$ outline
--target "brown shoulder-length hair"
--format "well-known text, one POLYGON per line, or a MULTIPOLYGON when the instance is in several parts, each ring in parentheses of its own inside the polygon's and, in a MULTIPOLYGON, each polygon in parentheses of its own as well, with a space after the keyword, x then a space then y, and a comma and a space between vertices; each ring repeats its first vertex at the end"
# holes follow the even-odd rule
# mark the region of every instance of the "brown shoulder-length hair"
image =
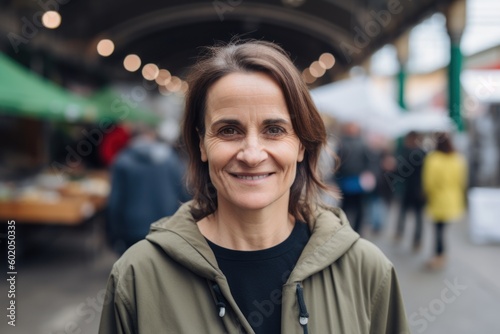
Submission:
POLYGON ((447 133, 438 133, 436 137, 437 137, 436 150, 445 153, 452 153, 456 150, 455 149, 449 134, 447 133))
POLYGON ((328 187, 322 182, 317 170, 317 167, 321 149, 326 142, 326 131, 322 120, 309 94, 308 89, 300 74, 285 51, 279 46, 271 42, 250 40, 252 41, 233 41, 227 44, 207 48, 207 52, 202 56, 192 68, 187 80, 189 85, 182 128, 182 136, 189 158, 187 177, 188 187, 192 193, 196 205, 192 209, 192 213, 195 219, 200 219, 214 212, 217 208, 217 193, 209 177, 208 163, 201 161, 200 142, 200 136, 205 136, 205 118, 207 94, 210 87, 219 79, 231 73, 243 73, 262 72, 273 78, 279 85, 284 95, 294 130, 305 149, 304 160, 297 165, 296 177, 291 187, 288 211, 296 218, 308 221, 311 215, 313 208, 322 190, 329 191, 328 187))

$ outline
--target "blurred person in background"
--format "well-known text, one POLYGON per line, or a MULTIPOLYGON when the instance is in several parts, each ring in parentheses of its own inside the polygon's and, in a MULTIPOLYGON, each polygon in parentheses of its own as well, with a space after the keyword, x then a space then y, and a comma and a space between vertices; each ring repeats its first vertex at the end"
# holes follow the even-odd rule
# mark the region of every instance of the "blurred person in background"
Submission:
POLYGON ((105 166, 111 166, 114 160, 117 156, 120 151, 125 148, 131 139, 131 135, 129 125, 121 124, 111 124, 112 129, 104 133, 102 141, 99 147, 99 155, 102 162, 105 166))
POLYGON ((377 235, 384 227, 389 209, 393 198, 393 193, 391 186, 386 177, 387 173, 393 173, 396 169, 396 161, 390 148, 387 143, 384 143, 379 139, 369 141, 372 143, 370 162, 371 170, 375 177, 375 188, 368 195, 368 209, 372 232, 377 235))
POLYGON ((148 234, 151 223, 165 216, 173 214, 181 204, 189 199, 183 183, 184 167, 176 152, 168 143, 160 141, 155 130, 147 127, 138 127, 135 131, 129 145, 120 152, 111 167, 111 191, 108 204, 108 239, 114 250, 121 254, 133 244, 142 239, 148 234))
POLYGON ((423 224, 423 210, 425 203, 425 196, 422 184, 422 168, 426 153, 420 146, 420 138, 418 134, 412 131, 405 136, 403 145, 399 151, 399 156, 397 160, 398 165, 397 169, 403 181, 401 184, 400 193, 401 202, 400 203, 400 209, 398 217, 395 238, 396 241, 400 241, 404 234, 405 227, 408 222, 407 217, 409 212, 413 212, 415 217, 415 224, 412 245, 414 251, 419 251, 421 247, 421 243, 423 224))
POLYGON ((251 41, 210 48, 191 71, 183 127, 184 142, 189 154, 188 180, 195 199, 185 204, 173 215, 157 222, 146 239, 131 247, 114 266, 108 282, 108 300, 104 303, 99 334, 118 333, 285 333, 289 334, 320 333, 409 333, 407 321, 394 267, 378 248, 353 231, 341 210, 324 206, 318 201, 322 190, 328 190, 318 174, 318 159, 326 141, 326 131, 301 75, 283 49, 271 42, 251 41))
POLYGON ((336 172, 335 177, 336 182, 342 192, 342 208, 345 212, 355 231, 361 234, 362 225, 365 213, 365 201, 367 197, 367 193, 373 190, 375 186, 375 179, 370 162, 370 158, 371 154, 369 149, 362 139, 360 127, 354 123, 345 123, 342 128, 342 135, 338 147, 338 154, 340 161, 339 167, 336 172))
POLYGON ((445 263, 445 250, 446 250, 444 237, 445 229, 447 224, 456 220, 462 215, 465 209, 466 172, 466 163, 464 158, 460 153, 456 152, 448 134, 438 134, 437 139, 436 150, 428 154, 424 161, 423 170, 423 184, 425 193, 427 197, 427 209, 435 225, 435 255, 426 265, 431 269, 440 269, 445 263))

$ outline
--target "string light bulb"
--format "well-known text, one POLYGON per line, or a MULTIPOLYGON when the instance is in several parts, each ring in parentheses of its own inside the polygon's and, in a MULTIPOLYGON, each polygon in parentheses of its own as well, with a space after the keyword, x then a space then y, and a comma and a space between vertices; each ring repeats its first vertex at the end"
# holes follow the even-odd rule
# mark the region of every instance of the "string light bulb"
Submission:
POLYGON ((58 12, 54 11, 46 11, 42 16, 42 23, 46 28, 51 29, 55 29, 59 27, 61 23, 61 16, 58 12))
POLYGON ((103 39, 99 41, 97 45, 97 50, 98 54, 104 57, 107 57, 111 55, 114 51, 115 47, 113 41, 112 41, 109 39, 103 39))
POLYGON ((141 60, 139 56, 135 54, 130 54, 126 56, 123 63, 124 67, 127 71, 134 72, 138 70, 141 66, 141 60))

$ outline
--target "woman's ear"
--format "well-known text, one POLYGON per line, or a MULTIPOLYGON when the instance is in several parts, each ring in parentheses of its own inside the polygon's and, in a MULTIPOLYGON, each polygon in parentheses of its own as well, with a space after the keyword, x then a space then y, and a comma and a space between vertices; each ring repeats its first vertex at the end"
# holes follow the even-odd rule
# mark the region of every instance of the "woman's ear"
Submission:
POLYGON ((297 162, 302 162, 304 158, 305 154, 305 148, 301 142, 299 145, 299 150, 297 158, 297 162))
POLYGON ((196 128, 199 138, 199 145, 201 157, 201 159, 203 162, 207 162, 208 160, 208 159, 204 143, 204 136, 202 136, 197 127, 197 130, 196 128))

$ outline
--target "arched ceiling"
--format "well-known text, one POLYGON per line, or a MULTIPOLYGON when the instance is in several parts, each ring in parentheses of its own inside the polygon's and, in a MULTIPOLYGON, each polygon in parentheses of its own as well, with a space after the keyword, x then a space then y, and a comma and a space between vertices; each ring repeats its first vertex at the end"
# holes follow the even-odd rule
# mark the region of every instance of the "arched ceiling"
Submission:
POLYGON ((329 80, 352 66, 360 63, 379 48, 433 12, 443 9, 454 0, 347 0, 211 0, 207 1, 179 0, 119 0, 0 0, 0 30, 2 34, 1 47, 3 51, 15 55, 21 50, 25 52, 43 52, 59 63, 96 73, 104 74, 110 80, 135 80, 139 74, 130 74, 123 69, 122 60, 129 53, 137 53, 145 63, 155 63, 181 76, 199 53, 201 46, 211 45, 218 41, 226 41, 235 36, 275 41, 289 51, 297 66, 301 69, 306 67, 323 52, 331 52, 336 58, 336 65, 325 80, 329 80), (58 29, 51 31, 41 28, 32 36, 26 37, 26 22, 35 23, 39 14, 45 9, 53 9, 56 6, 62 17, 62 24, 58 29), (100 38, 109 38, 114 41, 116 48, 112 56, 104 58, 97 55, 95 47, 100 38), (20 42, 14 35, 26 38, 20 42))

